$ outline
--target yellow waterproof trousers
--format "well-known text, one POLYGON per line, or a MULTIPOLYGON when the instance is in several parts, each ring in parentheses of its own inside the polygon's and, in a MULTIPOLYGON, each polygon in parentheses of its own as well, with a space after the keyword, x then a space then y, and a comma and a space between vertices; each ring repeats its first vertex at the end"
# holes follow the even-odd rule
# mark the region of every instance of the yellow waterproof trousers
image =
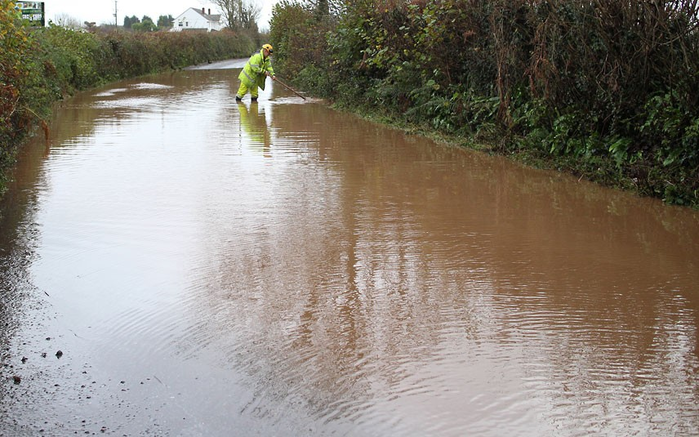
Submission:
POLYGON ((241 98, 242 99, 248 91, 249 90, 252 98, 256 98, 258 97, 259 89, 257 85, 252 86, 254 87, 248 88, 248 86, 242 81, 241 80, 240 86, 237 92, 237 97, 241 98))

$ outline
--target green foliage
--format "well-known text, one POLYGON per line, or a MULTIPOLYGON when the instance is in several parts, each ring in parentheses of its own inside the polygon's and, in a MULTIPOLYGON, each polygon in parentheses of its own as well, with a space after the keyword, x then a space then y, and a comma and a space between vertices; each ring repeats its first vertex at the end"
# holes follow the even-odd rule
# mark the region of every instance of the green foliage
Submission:
POLYGON ((312 8, 287 0, 283 0, 274 6, 270 24, 271 29, 270 40, 275 49, 274 56, 275 71, 287 77, 296 77, 302 69, 309 65, 322 65, 324 60, 323 52, 326 45, 323 26, 317 20, 312 8), (308 32, 307 28, 313 28, 314 32, 308 32))
POLYGON ((132 23, 131 29, 138 32, 151 32, 157 30, 157 26, 150 17, 144 16, 142 20, 136 23, 132 23))
POLYGON ((334 84, 330 82, 328 76, 322 73, 324 72, 314 65, 310 64, 302 69, 295 77, 295 82, 303 84, 306 88, 314 90, 315 95, 331 95, 334 91, 334 84))
POLYGON ((123 27, 126 29, 131 29, 138 32, 151 32, 153 31, 170 29, 173 25, 174 19, 171 15, 160 15, 156 24, 149 16, 143 16, 141 20, 135 16, 129 17, 125 15, 123 22, 123 27))
POLYGON ((174 21, 174 19, 172 15, 160 15, 157 22, 157 27, 160 29, 168 29, 172 28, 174 21))
POLYGON ((123 26, 124 28, 129 29, 131 28, 133 24, 135 24, 140 23, 140 19, 138 17, 134 16, 130 17, 126 16, 124 17, 123 26))
POLYGON ((661 197, 667 202, 685 205, 696 204, 699 191, 699 112, 696 107, 688 107, 686 102, 675 91, 651 97, 644 107, 643 117, 640 124, 640 139, 647 147, 650 162, 656 169, 657 180, 651 185, 652 194, 661 197))
POLYGON ((24 137, 24 128, 30 123, 31 114, 28 110, 26 99, 22 92, 30 81, 30 74, 31 54, 35 47, 29 34, 22 24, 12 2, 5 0, 0 0, 0 65, 0 195, 4 192, 6 180, 5 169, 14 162, 17 144, 24 137))
POLYGON ((49 87, 54 99, 58 98, 77 89, 84 89, 99 83, 99 63, 104 57, 101 44, 92 33, 73 30, 50 24, 49 27, 37 30, 33 35, 38 45, 39 49, 34 60, 42 65, 38 68, 43 68, 44 74, 34 79, 46 82, 44 86, 49 87))

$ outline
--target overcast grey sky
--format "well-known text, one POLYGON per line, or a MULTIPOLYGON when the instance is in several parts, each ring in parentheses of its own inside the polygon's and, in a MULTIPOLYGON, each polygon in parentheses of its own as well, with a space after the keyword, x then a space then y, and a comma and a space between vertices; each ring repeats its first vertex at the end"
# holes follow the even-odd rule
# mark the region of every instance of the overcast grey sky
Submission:
MULTIPOLYGON (((176 17, 190 7, 200 9, 211 9, 212 14, 220 12, 212 2, 204 0, 65 0, 44 0, 46 19, 56 21, 57 17, 66 15, 75 19, 82 23, 86 21, 98 23, 97 24, 114 24, 115 3, 117 11, 117 21, 119 25, 123 24, 124 16, 136 16, 140 19, 145 15, 150 16, 156 23, 159 15, 170 15, 176 17)), ((271 16, 272 7, 278 0, 256 0, 261 8, 260 22, 258 24, 261 29, 268 28, 268 23, 271 16)))

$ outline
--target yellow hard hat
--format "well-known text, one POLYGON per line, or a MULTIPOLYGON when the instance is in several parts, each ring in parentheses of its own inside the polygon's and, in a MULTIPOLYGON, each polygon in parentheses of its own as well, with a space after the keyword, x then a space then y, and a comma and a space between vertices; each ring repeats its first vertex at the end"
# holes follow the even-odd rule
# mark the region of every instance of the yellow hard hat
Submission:
POLYGON ((261 47, 266 50, 267 50, 271 53, 273 53, 273 49, 272 45, 268 44, 265 44, 261 47))

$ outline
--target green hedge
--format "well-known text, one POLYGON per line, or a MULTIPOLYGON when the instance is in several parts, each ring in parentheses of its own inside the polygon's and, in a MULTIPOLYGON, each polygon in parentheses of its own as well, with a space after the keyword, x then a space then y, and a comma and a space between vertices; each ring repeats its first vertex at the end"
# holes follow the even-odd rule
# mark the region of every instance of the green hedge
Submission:
MULTIPOLYGON (((24 109, 26 102, 22 94, 22 90, 26 89, 30 80, 30 65, 32 61, 30 56, 33 45, 28 31, 22 27, 17 14, 13 8, 13 3, 6 0, 0 0, 0 170, 8 168, 13 162, 17 143, 22 140, 22 133, 27 127, 29 123, 28 114, 24 109)), ((6 182, 6 175, 4 171, 0 171, 0 195, 6 182)))

